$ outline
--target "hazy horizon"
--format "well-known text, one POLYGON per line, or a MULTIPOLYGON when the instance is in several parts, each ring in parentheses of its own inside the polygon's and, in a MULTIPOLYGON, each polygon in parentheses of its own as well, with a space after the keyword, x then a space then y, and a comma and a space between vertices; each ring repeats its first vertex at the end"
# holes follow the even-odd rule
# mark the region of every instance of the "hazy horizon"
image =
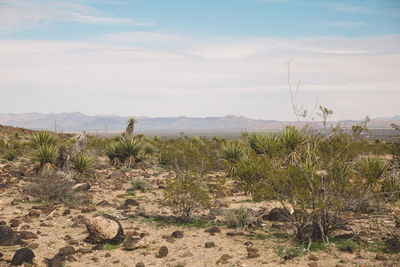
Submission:
POLYGON ((78 111, 88 115, 107 114, 125 116, 176 117, 216 117, 232 115, 256 119, 288 121, 296 120, 292 110, 289 91, 287 62, 291 60, 291 83, 294 89, 300 80, 296 103, 312 111, 316 103, 334 111, 333 120, 359 120, 368 115, 372 118, 399 116, 400 82, 400 2, 391 0, 376 1, 342 0, 317 1, 285 0, 157 1, 153 0, 123 1, 105 1, 78 0, 56 1, 0 0, 0 113, 54 113, 78 111))

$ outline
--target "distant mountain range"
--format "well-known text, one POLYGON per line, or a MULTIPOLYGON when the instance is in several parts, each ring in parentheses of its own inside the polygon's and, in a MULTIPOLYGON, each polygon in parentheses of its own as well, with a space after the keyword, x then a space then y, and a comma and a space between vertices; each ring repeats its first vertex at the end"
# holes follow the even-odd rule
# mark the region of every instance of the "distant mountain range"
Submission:
MULTIPOLYGON (((56 127, 58 131, 67 131, 74 132, 84 130, 92 132, 96 131, 103 132, 116 132, 125 130, 128 117, 108 115, 103 115, 89 116, 76 111, 72 113, 56 113, 46 114, 34 113, 12 114, 13 113, 4 114, 0 113, 0 124, 17 127, 22 127, 30 129, 49 129, 53 130, 56 127)), ((145 131, 170 130, 267 130, 278 130, 289 124, 302 126, 303 122, 295 122, 268 120, 258 120, 237 116, 230 115, 222 117, 214 117, 198 118, 179 116, 181 117, 160 117, 156 118, 146 117, 137 117, 138 122, 135 126, 135 130, 145 132, 145 131)), ((400 123, 400 116, 396 116, 392 118, 383 118, 373 119, 368 125, 372 128, 390 128, 390 123, 400 123)), ((343 121, 339 122, 344 126, 352 125, 360 121, 343 121)), ((310 123, 311 126, 317 128, 322 126, 320 122, 315 121, 310 123)))

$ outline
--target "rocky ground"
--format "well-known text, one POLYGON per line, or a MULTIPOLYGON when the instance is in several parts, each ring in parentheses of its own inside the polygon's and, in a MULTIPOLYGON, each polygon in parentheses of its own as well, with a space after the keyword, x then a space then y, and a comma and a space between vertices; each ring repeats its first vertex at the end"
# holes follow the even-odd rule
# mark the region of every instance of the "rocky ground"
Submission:
MULTIPOLYGON (((290 225, 267 215, 278 204, 274 203, 254 203, 228 182, 223 188, 218 187, 218 174, 209 178, 209 186, 213 200, 212 208, 203 214, 199 214, 196 221, 185 224, 171 221, 172 212, 168 208, 161 205, 165 180, 173 176, 173 173, 161 170, 138 170, 120 171, 101 163, 96 170, 93 178, 76 187, 89 197, 90 202, 85 204, 38 203, 24 191, 26 184, 32 181, 34 174, 34 164, 27 162, 11 163, 3 161, 0 165, 0 266, 8 266, 22 259, 31 260, 34 266, 215 266, 221 264, 230 266, 400 266, 400 255, 395 253, 383 253, 379 248, 390 242, 390 233, 400 230, 396 216, 400 209, 396 206, 388 207, 384 215, 370 216, 349 214, 345 216, 357 217, 346 233, 354 232, 360 240, 360 247, 352 252, 340 251, 333 243, 331 249, 318 249, 287 260, 276 254, 277 247, 292 247, 296 244, 290 237, 292 231, 290 225), (244 206, 255 210, 263 218, 257 226, 245 230, 228 228, 224 223, 224 211, 235 209, 244 206), (140 177, 152 184, 153 191, 146 193, 136 192, 136 196, 129 195, 129 180, 140 177), (101 246, 96 244, 96 238, 110 239, 108 244, 101 246)), ((26 262, 24 266, 32 266, 26 262)))

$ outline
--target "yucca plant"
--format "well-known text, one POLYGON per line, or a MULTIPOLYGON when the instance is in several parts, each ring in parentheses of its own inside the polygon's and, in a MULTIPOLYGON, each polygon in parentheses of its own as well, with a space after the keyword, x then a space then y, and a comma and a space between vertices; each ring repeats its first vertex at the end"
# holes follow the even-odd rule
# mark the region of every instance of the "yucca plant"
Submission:
POLYGON ((273 133, 266 134, 262 133, 253 133, 248 135, 248 142, 251 148, 258 154, 263 154, 267 155, 271 157, 281 149, 282 145, 281 141, 278 135, 273 133))
POLYGON ((288 154, 288 160, 292 162, 298 161, 299 157, 299 153, 298 151, 301 146, 305 143, 306 139, 306 137, 295 127, 286 127, 283 132, 280 133, 280 140, 283 146, 287 152, 288 154))
POLYGON ((57 150, 55 146, 46 142, 35 149, 33 158, 35 162, 36 161, 39 162, 39 173, 48 173, 55 169, 55 165, 54 164, 56 157, 57 150))
POLYGON ((81 175, 83 175, 87 173, 91 168, 93 164, 93 161, 91 156, 85 153, 78 153, 71 159, 72 165, 72 169, 77 173, 81 175))
POLYGON ((109 143, 111 144, 107 144, 104 150, 104 153, 108 158, 112 166, 118 166, 121 162, 119 157, 120 155, 120 148, 118 145, 118 143, 109 143))
POLYGON ((245 145, 241 142, 237 140, 233 140, 222 145, 221 150, 221 157, 224 163, 228 165, 228 170, 229 176, 231 176, 232 177, 235 171, 235 167, 238 162, 243 159, 246 154, 246 149, 245 145))
POLYGON ((134 130, 134 126, 137 122, 136 118, 134 117, 129 117, 128 122, 127 120, 128 124, 126 130, 125 136, 126 138, 130 138, 133 134, 134 130))
POLYGON ((117 146, 117 149, 119 145, 119 147, 121 154, 125 167, 131 168, 137 164, 139 160, 139 154, 142 146, 140 141, 136 138, 132 137, 128 139, 121 139, 117 146))
POLYGON ((55 143, 55 138, 52 132, 45 130, 38 130, 40 131, 35 131, 32 138, 30 139, 31 143, 31 144, 34 148, 38 148, 43 145, 45 144, 54 145, 55 143))
POLYGON ((384 175, 387 169, 387 164, 382 160, 376 157, 367 157, 369 158, 365 158, 359 162, 359 172, 364 179, 365 179, 368 184, 373 185, 377 183, 384 175))

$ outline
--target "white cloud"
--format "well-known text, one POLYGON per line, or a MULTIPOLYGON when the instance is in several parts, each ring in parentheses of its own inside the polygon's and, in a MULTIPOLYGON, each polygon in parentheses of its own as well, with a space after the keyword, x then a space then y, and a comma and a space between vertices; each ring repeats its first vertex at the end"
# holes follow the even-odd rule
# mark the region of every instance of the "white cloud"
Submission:
POLYGON ((26 112, 35 111, 48 112, 77 110, 88 113, 133 114, 165 116, 180 115, 206 116, 234 114, 271 119, 292 119, 287 86, 287 75, 286 62, 292 57, 296 58, 292 64, 292 81, 301 80, 300 99, 302 103, 311 104, 316 97, 320 97, 321 103, 351 117, 362 117, 366 114, 381 116, 392 115, 394 102, 400 100, 400 36, 387 36, 355 39, 307 38, 288 39, 284 38, 205 38, 144 32, 130 32, 101 36, 90 41, 63 41, 1 40, 0 47, 0 112, 26 112))
POLYGON ((367 23, 359 21, 339 21, 335 22, 328 23, 325 25, 336 27, 346 27, 351 28, 367 26, 367 23))
POLYGON ((155 23, 138 21, 128 18, 113 17, 105 15, 96 9, 86 5, 69 2, 43 1, 9 0, 0 1, 0 31, 11 31, 37 27, 43 24, 54 22, 78 22, 90 24, 111 25, 120 24, 136 26, 151 26, 155 23))

